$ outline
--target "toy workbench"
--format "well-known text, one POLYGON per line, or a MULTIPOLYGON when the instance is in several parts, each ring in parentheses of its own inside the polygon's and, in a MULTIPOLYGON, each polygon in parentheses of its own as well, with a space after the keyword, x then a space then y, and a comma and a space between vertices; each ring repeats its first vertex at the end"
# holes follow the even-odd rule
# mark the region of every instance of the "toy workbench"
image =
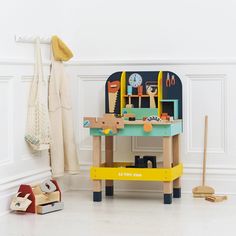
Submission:
POLYGON ((182 85, 181 81, 177 75, 171 72, 165 71, 152 71, 128 72, 125 71, 112 74, 107 80, 105 87, 105 115, 102 117, 84 117, 83 126, 90 129, 90 135, 93 136, 93 165, 90 172, 93 183, 93 201, 102 201, 102 180, 105 180, 106 186, 106 196, 113 196, 113 184, 114 180, 139 181, 163 181, 164 204, 172 204, 172 197, 177 198, 181 198, 181 187, 180 178, 184 169, 180 161, 180 135, 183 131, 182 112, 182 85), (128 162, 113 162, 113 136, 126 136, 163 137, 163 164, 157 167, 156 156, 135 156, 134 163, 128 162), (105 136, 105 163, 101 163, 101 138, 105 136))

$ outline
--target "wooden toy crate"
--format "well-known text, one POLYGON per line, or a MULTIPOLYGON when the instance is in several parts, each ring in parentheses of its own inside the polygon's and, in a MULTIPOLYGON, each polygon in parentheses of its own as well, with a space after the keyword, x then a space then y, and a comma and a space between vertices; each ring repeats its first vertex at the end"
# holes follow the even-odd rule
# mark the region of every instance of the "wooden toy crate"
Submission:
POLYGON ((22 193, 18 196, 25 196, 26 194, 30 194, 28 198, 28 199, 32 201, 32 202, 28 208, 27 208, 26 212, 35 213, 37 213, 37 207, 41 205, 50 203, 54 202, 58 202, 61 201, 61 192, 56 180, 51 180, 56 187, 56 191, 49 193, 43 193, 38 185, 33 186, 29 185, 22 184, 19 189, 18 192, 22 193))

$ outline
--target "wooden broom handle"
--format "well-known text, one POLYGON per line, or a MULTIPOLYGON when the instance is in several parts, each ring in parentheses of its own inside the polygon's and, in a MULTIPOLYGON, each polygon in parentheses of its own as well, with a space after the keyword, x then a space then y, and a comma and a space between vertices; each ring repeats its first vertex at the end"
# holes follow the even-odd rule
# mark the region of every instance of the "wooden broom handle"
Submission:
POLYGON ((207 148, 208 132, 208 117, 206 114, 205 119, 204 135, 204 150, 203 165, 203 172, 202 181, 202 185, 205 186, 205 182, 206 168, 206 164, 207 152, 207 148))

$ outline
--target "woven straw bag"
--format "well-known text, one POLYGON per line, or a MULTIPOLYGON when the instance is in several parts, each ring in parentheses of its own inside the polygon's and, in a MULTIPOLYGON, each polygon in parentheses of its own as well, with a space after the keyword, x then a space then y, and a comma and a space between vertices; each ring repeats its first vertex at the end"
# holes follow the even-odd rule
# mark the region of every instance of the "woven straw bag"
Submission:
POLYGON ((33 150, 45 150, 49 149, 50 145, 50 125, 48 109, 47 92, 47 85, 45 80, 43 76, 43 70, 42 61, 39 38, 37 38, 35 45, 35 58, 34 77, 32 82, 29 96, 28 107, 27 121, 26 128, 25 141, 29 143, 33 150))

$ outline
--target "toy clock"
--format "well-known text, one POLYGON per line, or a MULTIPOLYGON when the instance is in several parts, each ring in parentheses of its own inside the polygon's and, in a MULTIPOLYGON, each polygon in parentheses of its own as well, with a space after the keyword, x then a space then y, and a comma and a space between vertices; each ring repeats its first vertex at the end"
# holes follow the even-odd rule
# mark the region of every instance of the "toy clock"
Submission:
POLYGON ((132 87, 136 88, 142 84, 142 79, 141 75, 137 73, 134 73, 130 75, 129 79, 129 83, 132 87))

